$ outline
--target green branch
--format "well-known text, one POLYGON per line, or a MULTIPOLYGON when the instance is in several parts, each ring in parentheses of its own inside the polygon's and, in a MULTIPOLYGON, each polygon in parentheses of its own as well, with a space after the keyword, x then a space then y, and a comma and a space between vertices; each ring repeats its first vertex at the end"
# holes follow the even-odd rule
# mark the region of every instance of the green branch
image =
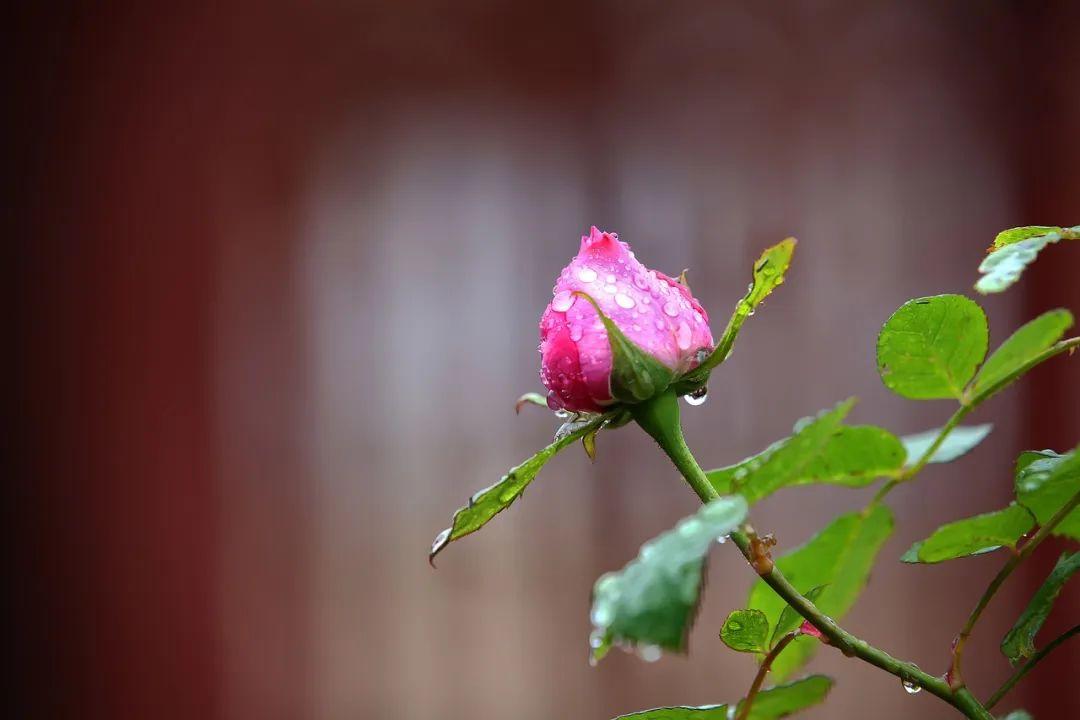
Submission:
MULTIPOLYGON (((991 716, 966 689, 952 690, 943 679, 929 675, 910 662, 901 661, 844 630, 797 590, 771 561, 762 556, 757 539, 737 530, 731 534, 732 540, 766 583, 795 610, 847 656, 854 656, 901 679, 925 689, 962 712, 966 717, 978 720, 993 720, 991 716)), ((702 501, 707 502, 719 497, 689 449, 682 434, 677 397, 670 391, 632 408, 635 420, 659 445, 702 501)))
POLYGON ((1076 625, 1051 642, 1045 647, 1034 655, 1022 666, 990 697, 985 706, 988 710, 993 708, 1010 690, 1044 658, 1067 640, 1080 632, 1080 625, 1076 625))
POLYGON ((747 720, 753 703, 775 659, 797 635, 795 631, 784 635, 769 652, 761 663, 741 709, 734 720, 747 720))

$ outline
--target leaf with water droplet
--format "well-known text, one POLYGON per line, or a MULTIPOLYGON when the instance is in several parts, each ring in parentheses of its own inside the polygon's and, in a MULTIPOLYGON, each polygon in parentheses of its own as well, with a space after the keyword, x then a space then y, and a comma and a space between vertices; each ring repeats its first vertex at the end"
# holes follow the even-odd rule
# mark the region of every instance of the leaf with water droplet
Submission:
POLYGON ((730 355, 739 332, 746 320, 771 292, 784 282, 785 275, 790 265, 797 242, 794 238, 788 238, 766 249, 754 264, 752 274, 752 280, 745 295, 737 304, 735 310, 713 352, 695 369, 687 373, 679 382, 677 388, 678 394, 685 395, 706 382, 712 369, 719 365, 730 355))
MULTIPOLYGON (((757 694, 748 713, 748 720, 775 720, 790 716, 824 701, 833 685, 832 679, 822 675, 812 675, 792 682, 765 689, 757 694)), ((677 706, 656 708, 619 716, 616 720, 729 720, 737 715, 742 706, 743 700, 737 706, 717 705, 695 707, 677 706)))
POLYGON ((438 534, 432 545, 429 557, 430 561, 450 543, 478 530, 500 512, 505 509, 517 499, 549 460, 562 449, 588 433, 596 431, 617 413, 613 412, 593 416, 578 427, 558 438, 554 442, 519 465, 513 468, 497 483, 474 494, 467 505, 461 508, 454 514, 451 526, 438 534))
MULTIPOLYGON (((850 609, 866 584, 878 552, 893 530, 893 518, 890 510, 885 505, 874 505, 866 512, 855 512, 839 516, 805 544, 777 558, 776 565, 800 592, 805 594, 815 587, 826 585, 815 604, 826 615, 838 620, 850 609)), ((772 671, 776 678, 783 679, 807 661, 818 644, 812 637, 803 636, 796 639, 776 658, 772 671)), ((786 605, 785 601, 759 578, 751 590, 747 606, 764 612, 773 626, 777 625, 786 605)))
POLYGON ((872 426, 842 426, 842 422, 855 402, 850 399, 833 408, 797 424, 795 434, 774 443, 763 451, 734 465, 706 472, 711 484, 721 494, 736 492, 743 495, 752 504, 785 486, 825 483, 862 487, 881 477, 894 476, 903 465, 905 454, 899 440, 886 430, 872 426))
POLYGON ((1010 229, 999 233, 995 240, 992 252, 986 256, 980 264, 978 270, 983 275, 975 285, 976 291, 985 294, 1002 292, 1017 282, 1023 272, 1049 244, 1054 244, 1063 239, 1080 239, 1080 226, 1069 228, 1046 226, 1030 226, 1010 229))
MULTIPOLYGON (((992 423, 972 426, 959 426, 953 429, 943 442, 929 458, 928 463, 946 463, 958 459, 979 444, 993 429, 992 423)), ((904 436, 899 439, 904 446, 906 458, 905 465, 910 467, 932 446, 941 432, 941 427, 919 433, 904 436)))
POLYGON ((961 399, 965 389, 986 353, 988 340, 988 328, 985 313, 974 301, 959 295, 941 295, 910 300, 892 314, 879 333, 877 345, 877 365, 883 383, 896 394, 912 399, 961 399))
POLYGON ((610 389, 613 397, 618 401, 629 404, 639 403, 652 398, 665 390, 670 384, 674 375, 673 371, 654 357, 647 353, 625 336, 616 323, 606 316, 592 297, 585 293, 579 291, 574 294, 585 299, 593 306, 607 331, 608 339, 612 352, 612 369, 610 377, 610 389))
POLYGON ((1021 615, 1002 641, 1001 650, 1014 666, 1037 653, 1034 641, 1037 634, 1042 627, 1064 585, 1080 568, 1080 550, 1071 554, 1065 553, 1060 557, 1050 574, 1037 591, 1021 615))
POLYGON ((1056 309, 1043 314, 1027 323, 1017 330, 992 353, 983 365, 967 390, 967 396, 983 395, 1000 384, 1016 377, 1024 371, 1027 366, 1055 343, 1061 339, 1067 329, 1073 325, 1073 316, 1067 309, 1056 309))
MULTIPOLYGON (((1022 453, 1017 462, 1015 488, 1018 501, 1031 511, 1040 525, 1045 525, 1080 489, 1080 447, 1063 455, 1048 451, 1022 453)), ((1068 514, 1053 530, 1053 534, 1080 541, 1080 506, 1068 514)))
POLYGON ((621 641, 634 644, 655 645, 663 649, 681 653, 686 651, 687 636, 698 607, 707 551, 718 536, 730 534, 746 516, 747 504, 742 497, 732 496, 715 500, 702 507, 695 515, 685 518, 672 529, 645 544, 637 557, 618 572, 607 573, 598 580, 594 588, 590 618, 603 633, 604 645, 593 650, 601 658, 612 642, 621 641))
POLYGON ((1002 510, 978 515, 949 523, 938 528, 926 539, 915 543, 900 559, 906 563, 938 563, 948 560, 982 554, 1005 547, 1015 549, 1019 540, 1034 527, 1034 519, 1027 509, 1015 503, 1002 510))
POLYGON ((768 652, 767 642, 769 631, 769 621, 760 610, 752 609, 739 609, 731 612, 723 624, 720 634, 721 640, 730 648, 738 652, 757 653, 768 652))

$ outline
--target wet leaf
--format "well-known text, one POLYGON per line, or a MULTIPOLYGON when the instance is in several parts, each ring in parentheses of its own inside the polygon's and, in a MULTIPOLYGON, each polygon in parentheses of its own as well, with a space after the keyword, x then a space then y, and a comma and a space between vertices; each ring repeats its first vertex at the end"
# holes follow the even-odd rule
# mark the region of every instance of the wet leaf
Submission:
POLYGON ((786 273, 789 268, 797 241, 793 238, 788 238, 766 249, 754 264, 751 283, 745 296, 739 300, 722 336, 711 354, 695 369, 689 372, 680 383, 679 394, 686 394, 706 381, 711 370, 725 360, 730 353, 742 325, 771 292, 784 282, 786 273))
MULTIPOLYGON (((833 684, 832 679, 822 675, 812 675, 788 684, 776 686, 759 692, 755 699, 748 714, 749 720, 778 720, 820 703, 825 699, 833 684)), ((696 707, 666 707, 647 710, 620 716, 615 720, 729 720, 738 710, 727 705, 715 705, 696 707)))
POLYGON ((941 295, 911 300, 904 304, 887 320, 878 337, 877 350, 877 365, 883 383, 896 394, 912 399, 959 399, 986 353, 988 338, 987 320, 983 311, 974 301, 959 295, 941 295))
POLYGON ((985 553, 1005 547, 1015 549, 1019 540, 1034 527, 1034 519, 1027 509, 1015 503, 1002 510, 970 517, 941 526, 925 540, 916 543, 900 558, 907 563, 933 563, 985 553))
MULTIPOLYGON (((1018 460, 1015 487, 1018 501, 1032 512, 1040 525, 1045 525, 1080 489, 1080 447, 1061 456, 1051 451, 1023 453, 1018 460)), ((1071 512, 1053 529, 1053 534, 1080 540, 1080 506, 1071 512)))
POLYGON ((547 462, 561 450, 583 436, 600 428, 612 417, 613 413, 601 414, 581 421, 571 430, 563 433, 551 444, 508 472, 499 482, 474 494, 467 505, 461 508, 454 514, 451 526, 439 534, 433 542, 429 556, 430 561, 449 544, 480 529, 497 514, 511 505, 523 492, 547 462))
POLYGON ((1025 710, 1014 710, 1007 715, 1001 716, 1001 720, 1033 720, 1033 716, 1025 710))
POLYGON ((854 450, 850 445, 850 440, 859 438, 840 434, 842 421, 854 404, 854 399, 849 399, 811 419, 798 423, 792 436, 774 444, 761 453, 735 465, 707 472, 707 477, 720 494, 740 493, 752 504, 783 487, 798 482, 813 482, 816 474, 826 477, 840 477, 839 471, 862 458, 876 453, 869 451, 865 456, 857 449, 858 457, 844 457, 845 450, 854 450), (827 448, 834 441, 839 444, 831 451, 827 448))
POLYGON ((1080 226, 1069 228, 1042 226, 1030 226, 1004 231, 997 236, 994 243, 995 249, 983 259, 978 269, 983 275, 975 285, 976 291, 985 294, 1002 292, 1017 282, 1025 268, 1036 259, 1039 253, 1049 245, 1056 243, 1063 239, 1080 239, 1080 226))
MULTIPOLYGON (((992 423, 973 426, 959 426, 954 428, 930 458, 928 463, 943 463, 950 462, 964 455, 980 443, 993 429, 992 423)), ((938 428, 920 433, 903 436, 900 439, 906 451, 906 465, 914 465, 931 446, 942 430, 938 428)))
POLYGON ((1058 309, 1043 314, 1024 325, 1011 335, 998 349, 993 352, 982 367, 968 390, 968 395, 973 396, 985 391, 1016 373, 1023 371, 1025 366, 1061 339, 1067 329, 1073 325, 1073 316, 1068 310, 1058 309))
POLYGON ((1006 635, 1001 644, 1001 650, 1014 665, 1036 654, 1035 637, 1043 625, 1064 585, 1080 568, 1080 551, 1071 554, 1065 553, 1060 557, 1050 574, 1041 586, 1012 628, 1006 635))
MULTIPOLYGON (((891 511, 885 505, 874 505, 865 514, 858 512, 841 515, 802 546, 776 559, 776 564, 794 586, 804 594, 819 586, 826 585, 815 604, 823 613, 838 620, 850 609, 865 585, 879 550, 894 528, 891 511)), ((780 680, 805 663, 813 653, 817 643, 813 638, 804 636, 796 639, 779 655, 773 665, 773 675, 780 680)), ((747 607, 761 610, 775 627, 778 623, 787 603, 759 578, 752 588, 747 607)))
POLYGON ((680 653, 686 650, 687 637, 697 610, 708 548, 720 537, 725 537, 743 521, 748 509, 745 500, 737 495, 717 499, 703 506, 696 514, 683 519, 675 527, 643 545, 637 557, 619 571, 605 574, 595 584, 590 618, 600 637, 599 647, 594 647, 594 657, 601 658, 613 643, 620 642, 655 646, 680 653))
POLYGON ((761 611, 753 609, 740 609, 731 612, 725 621, 720 633, 721 640, 731 649, 739 652, 758 653, 763 653, 768 651, 769 621, 761 611))
MULTIPOLYGON (((783 610, 777 623, 770 642, 770 647, 775 646, 778 641, 786 634, 799 628, 803 625, 804 621, 803 617, 793 608, 789 605, 786 605, 783 610)), ((823 585, 813 588, 805 593, 805 597, 816 604, 819 597, 827 586, 823 585)))
POLYGON ((580 291, 573 294, 584 298, 593 306, 605 327, 613 357, 610 385, 612 396, 618 401, 630 404, 638 403, 650 399, 666 389, 673 379, 674 374, 672 370, 639 347, 623 334, 616 323, 606 316, 592 297, 580 291))

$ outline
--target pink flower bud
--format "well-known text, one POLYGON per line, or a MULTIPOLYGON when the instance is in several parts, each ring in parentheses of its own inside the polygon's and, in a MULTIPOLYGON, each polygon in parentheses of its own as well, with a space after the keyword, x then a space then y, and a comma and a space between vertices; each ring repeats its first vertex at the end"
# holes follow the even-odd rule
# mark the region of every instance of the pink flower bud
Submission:
POLYGON ((602 232, 594 226, 588 236, 583 236, 579 253, 561 273, 553 289, 554 297, 544 312, 540 324, 541 379, 549 390, 548 403, 552 408, 573 411, 599 411, 613 402, 610 384, 613 358, 607 334, 597 312, 587 300, 574 294, 577 290, 591 296, 628 339, 680 376, 698 365, 699 350, 712 350, 713 342, 706 312, 686 287, 660 272, 649 270, 637 260, 627 244, 619 240, 617 234, 602 232))

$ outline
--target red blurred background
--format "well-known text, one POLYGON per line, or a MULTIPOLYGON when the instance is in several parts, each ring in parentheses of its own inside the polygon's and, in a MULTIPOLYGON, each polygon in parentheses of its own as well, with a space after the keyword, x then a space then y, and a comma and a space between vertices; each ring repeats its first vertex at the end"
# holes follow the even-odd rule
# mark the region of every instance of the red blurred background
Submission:
MULTIPOLYGON (((854 393, 862 399, 854 419, 912 433, 941 423, 948 407, 897 399, 880 386, 872 364, 875 330, 909 296, 970 290, 981 254, 998 229, 1027 223, 1080 223, 1079 4, 1067 2, 686 2, 225 2, 30 4, 18 10, 12 52, 11 204, 14 220, 16 475, 10 499, 20 717, 197 718, 603 718, 657 704, 722 702, 744 693, 754 668, 715 640, 722 617, 743 600, 751 578, 732 551, 717 551, 690 657, 646 665, 627 655, 586 667, 587 603, 593 579, 631 558, 640 543, 693 509, 694 499, 634 428, 603 436, 596 466, 571 452, 553 462, 519 505, 427 567, 426 546, 461 501, 546 441, 554 423, 542 413, 511 417, 513 398, 537 386, 536 324, 553 280, 591 223, 619 232, 648 264, 674 273, 684 267, 712 316, 722 318, 744 287, 755 251, 791 233, 801 240, 791 278, 743 333, 736 357, 715 376, 708 405, 686 412, 689 438, 708 465, 729 464, 787 433, 793 421, 854 393)), ((895 654, 942 672, 951 638, 1001 560, 992 555, 924 569, 901 566, 894 558, 940 522, 998 507, 1010 496, 1012 459, 1021 448, 1070 448, 1080 439, 1080 384, 1075 361, 1055 360, 978 413, 996 432, 976 453, 893 494, 899 524, 867 591, 845 624, 895 654)), ((953 717, 933 698, 907 696, 893 678, 827 651, 813 665, 839 678, 829 703, 806 718, 953 717)), ((1010 293, 984 300, 997 342, 1027 317, 1059 305, 1080 312, 1080 251, 1053 247, 1010 293)), ((996 644, 1055 559, 1049 546, 1005 588, 973 640, 968 677, 984 696, 1009 673, 996 644)), ((789 548, 864 498, 849 490, 810 488, 781 493, 754 518, 789 548)), ((1026 706, 1038 719, 1080 717, 1076 642, 1019 686, 1002 707, 1026 706)), ((1067 588, 1046 632, 1065 627, 1080 612, 1080 594, 1067 588)))

